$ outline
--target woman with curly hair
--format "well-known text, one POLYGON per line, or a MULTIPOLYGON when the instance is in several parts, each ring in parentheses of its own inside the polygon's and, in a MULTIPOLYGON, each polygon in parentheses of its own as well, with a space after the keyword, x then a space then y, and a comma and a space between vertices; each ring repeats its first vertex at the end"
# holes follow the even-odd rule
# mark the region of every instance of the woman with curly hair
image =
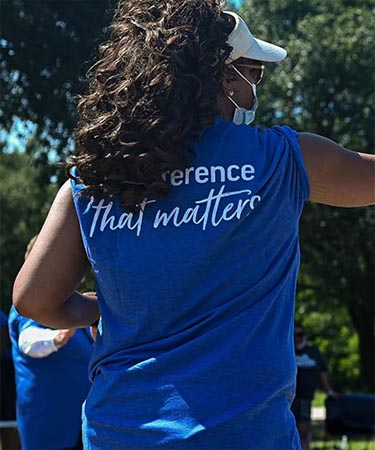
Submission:
POLYGON ((281 61, 286 55, 286 50, 253 37, 244 21, 237 14, 225 12, 220 0, 120 0, 106 41, 100 48, 100 57, 89 75, 89 89, 78 104, 77 153, 68 164, 71 180, 60 189, 33 251, 15 280, 14 303, 20 313, 55 328, 85 327, 99 320, 98 333, 90 369, 92 387, 83 408, 83 432, 86 449, 150 449, 221 450, 300 449, 298 434, 290 407, 294 394, 296 369, 293 342, 293 309, 299 261, 298 222, 305 200, 340 206, 366 205, 374 201, 372 188, 373 160, 369 155, 347 151, 330 140, 281 126, 263 130, 249 125, 253 121, 257 105, 256 88, 262 78, 265 63, 281 61), (97 299, 73 291, 91 265, 97 279, 97 299))

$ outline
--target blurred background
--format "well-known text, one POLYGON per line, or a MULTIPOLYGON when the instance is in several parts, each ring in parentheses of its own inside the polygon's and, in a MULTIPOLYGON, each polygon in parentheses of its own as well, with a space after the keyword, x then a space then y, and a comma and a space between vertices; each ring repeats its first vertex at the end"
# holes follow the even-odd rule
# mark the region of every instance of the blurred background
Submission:
MULTIPOLYGON (((110 21, 115 0, 3 0, 1 7, 1 33, 0 44, 2 55, 0 66, 1 94, 0 104, 1 298, 1 308, 5 313, 9 311, 13 281, 22 263, 27 242, 39 230, 54 195, 66 177, 57 164, 74 151, 75 97, 85 89, 84 77, 96 54, 96 50, 110 21)), ((258 88, 260 106, 256 123, 266 127, 282 123, 298 130, 322 134, 351 149, 370 153, 374 151, 374 2, 369 0, 234 0, 228 3, 228 8, 237 9, 246 20, 255 36, 278 44, 288 49, 288 57, 282 64, 267 64, 264 81, 258 88)), ((343 209, 307 204, 301 223, 302 257, 295 317, 304 324, 311 340, 317 344, 327 360, 332 382, 337 392, 375 392, 374 361, 374 208, 343 209)))

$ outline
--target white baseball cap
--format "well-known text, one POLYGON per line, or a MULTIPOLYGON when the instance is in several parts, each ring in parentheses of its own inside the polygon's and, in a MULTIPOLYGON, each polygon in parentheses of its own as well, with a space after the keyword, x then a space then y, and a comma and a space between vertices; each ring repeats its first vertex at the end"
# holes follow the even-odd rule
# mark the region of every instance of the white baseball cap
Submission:
POLYGON ((258 39, 253 36, 244 20, 237 14, 231 11, 224 11, 224 13, 231 15, 235 21, 235 26, 232 32, 229 34, 227 42, 233 49, 229 57, 228 62, 231 62, 241 57, 246 58, 268 62, 277 62, 283 60, 287 55, 287 51, 280 47, 262 40, 258 39))

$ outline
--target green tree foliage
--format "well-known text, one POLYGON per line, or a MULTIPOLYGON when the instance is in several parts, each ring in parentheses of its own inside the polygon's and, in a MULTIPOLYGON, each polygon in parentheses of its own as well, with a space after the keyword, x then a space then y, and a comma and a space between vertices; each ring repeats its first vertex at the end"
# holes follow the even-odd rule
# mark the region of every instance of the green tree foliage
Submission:
MULTIPOLYGON (((328 2, 283 0, 267 1, 256 0, 242 9, 254 33, 288 48, 288 58, 272 70, 272 79, 260 90, 261 120, 264 124, 285 123, 301 131, 313 132, 333 139, 350 149, 371 152, 374 148, 374 130, 373 126, 374 108, 374 40, 372 26, 372 2, 361 0, 354 1, 336 0, 328 2)), ((375 217, 373 208, 342 209, 309 204, 306 208, 301 222, 302 265, 297 302, 297 316, 304 321, 326 349, 329 361, 339 379, 346 386, 355 381, 353 388, 374 390, 374 240, 373 236, 375 217), (357 341, 360 358, 357 365, 352 355, 357 341), (349 360, 353 362, 353 366, 344 363, 349 360)))
MULTIPOLYGON (((4 279, 2 291, 8 299, 13 278, 22 261, 24 248, 30 236, 38 230, 45 212, 51 177, 57 174, 60 182, 64 177, 51 162, 51 148, 54 160, 64 159, 72 147, 72 132, 75 120, 73 102, 74 96, 82 91, 84 75, 96 53, 96 48, 103 36, 103 29, 109 22, 113 4, 108 0, 75 1, 25 0, 5 0, 2 5, 3 24, 0 44, 3 48, 3 57, 0 61, 0 77, 3 87, 0 109, 0 125, 9 132, 16 117, 31 121, 37 125, 34 144, 29 146, 25 155, 1 155, 2 194, 2 270, 4 279)), ((372 21, 373 0, 254 0, 244 2, 241 11, 255 35, 288 48, 288 58, 278 65, 268 64, 264 83, 259 88, 260 108, 257 120, 261 125, 287 124, 299 130, 314 132, 331 138, 351 149, 371 152, 374 147, 373 117, 374 113, 374 43, 372 21)), ((301 224, 302 265, 297 302, 297 314, 322 347, 337 378, 344 388, 373 389, 374 371, 373 231, 374 211, 368 208, 346 210, 315 205, 307 205, 301 224)))
MULTIPOLYGON (((0 178, 1 182, 0 189, 1 219, 0 248, 1 272, 1 306, 4 311, 8 312, 11 302, 12 285, 16 275, 22 264, 26 248, 31 237, 38 233, 48 210, 51 198, 56 194, 56 186, 45 182, 45 168, 46 164, 36 160, 27 153, 0 153, 0 178)), ((32 140, 27 144, 31 147, 38 145, 37 141, 32 140)))
POLYGON ((111 7, 109 0, 72 1, 26 0, 5 0, 2 5, 3 20, 1 45, 3 49, 3 57, 0 63, 0 79, 3 85, 3 97, 1 103, 0 125, 6 130, 11 130, 14 116, 27 120, 31 120, 38 125, 38 133, 42 146, 42 151, 48 152, 53 144, 59 157, 64 158, 71 148, 70 142, 75 122, 74 107, 74 97, 83 91, 85 73, 91 64, 97 48, 103 37, 103 29, 109 23, 111 7))
MULTIPOLYGON (((10 305, 13 280, 22 264, 27 243, 31 237, 39 231, 57 188, 65 178, 64 172, 55 163, 64 159, 73 148, 72 138, 75 121, 74 108, 74 97, 83 90, 85 73, 91 64, 96 52, 96 48, 103 38, 103 29, 110 22, 111 4, 106 0, 77 1, 19 0, 4 0, 1 6, 2 13, 0 75, 1 88, 0 107, 0 133, 1 225, 1 269, 2 279, 1 288, 2 308, 7 311, 10 305), (15 118, 25 121, 31 121, 35 126, 33 136, 20 153, 15 152, 10 154, 4 151, 10 131, 14 140, 23 146, 22 132, 15 126, 15 118)), ((92 281, 83 288, 93 289, 92 281)))

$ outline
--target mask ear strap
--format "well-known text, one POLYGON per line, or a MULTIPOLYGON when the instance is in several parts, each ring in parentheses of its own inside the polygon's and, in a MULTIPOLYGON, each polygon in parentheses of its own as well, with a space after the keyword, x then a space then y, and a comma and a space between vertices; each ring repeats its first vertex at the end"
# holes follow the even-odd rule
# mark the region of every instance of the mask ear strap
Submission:
POLYGON ((254 84, 250 82, 234 65, 231 65, 232 69, 246 82, 252 87, 253 85, 254 84))
POLYGON ((240 107, 230 95, 226 95, 226 96, 237 108, 241 108, 240 107))

